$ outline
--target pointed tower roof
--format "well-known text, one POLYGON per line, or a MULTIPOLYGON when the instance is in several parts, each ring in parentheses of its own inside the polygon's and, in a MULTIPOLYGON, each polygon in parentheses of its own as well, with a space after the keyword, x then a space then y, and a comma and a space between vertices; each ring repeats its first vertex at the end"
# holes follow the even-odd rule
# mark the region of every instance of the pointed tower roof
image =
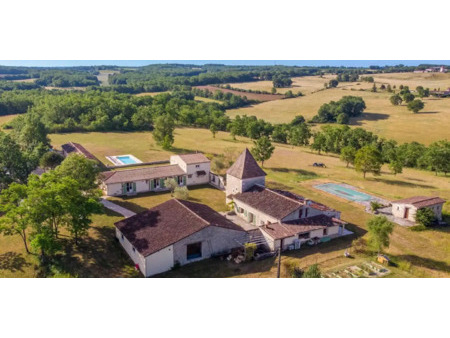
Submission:
POLYGON ((235 177, 240 179, 244 179, 257 177, 266 176, 266 174, 260 167, 248 149, 246 148, 241 154, 233 165, 227 170, 227 174, 235 177))

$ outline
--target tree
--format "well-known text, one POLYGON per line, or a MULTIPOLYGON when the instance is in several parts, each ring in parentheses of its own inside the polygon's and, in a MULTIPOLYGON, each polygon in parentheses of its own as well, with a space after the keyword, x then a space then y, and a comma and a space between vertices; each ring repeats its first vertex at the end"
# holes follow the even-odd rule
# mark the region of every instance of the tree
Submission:
POLYGON ((416 90, 418 94, 418 96, 421 98, 430 96, 429 95, 429 88, 425 89, 424 90, 423 86, 419 86, 415 88, 417 89, 416 90))
POLYGON ((309 266, 307 270, 303 273, 302 278, 321 278, 322 276, 321 272, 317 264, 312 264, 314 265, 309 266))
POLYGON ((178 185, 177 181, 173 178, 170 178, 165 181, 165 187, 166 187, 170 190, 171 194, 172 197, 175 190, 178 186, 178 185))
POLYGON ((363 177, 365 178, 367 172, 371 172, 375 175, 380 175, 380 171, 383 163, 381 154, 374 146, 365 146, 359 150, 357 152, 355 156, 355 169, 359 172, 363 172, 363 177))
POLYGON ((375 83, 374 83, 372 87, 371 92, 377 92, 377 87, 375 83))
POLYGON ((331 80, 330 80, 328 84, 328 88, 333 88, 337 87, 339 83, 338 80, 334 79, 333 79, 331 80))
POLYGON ((417 113, 424 108, 424 104, 423 101, 419 100, 420 99, 416 99, 408 103, 407 108, 409 110, 415 112, 413 113, 417 113))
POLYGON ((98 182, 97 182, 100 169, 97 162, 86 158, 82 155, 77 154, 73 154, 65 158, 63 162, 55 170, 63 177, 68 177, 72 178, 79 183, 80 189, 85 192, 87 192, 98 187, 98 182))
POLYGON ((388 84, 386 88, 387 92, 391 93, 392 92, 393 92, 392 88, 390 84, 388 84))
POLYGON ((379 253, 385 248, 389 247, 390 242, 390 238, 389 238, 393 231, 394 226, 392 222, 391 222, 384 216, 375 216, 368 221, 367 224, 369 234, 369 238, 368 243, 370 247, 379 253))
POLYGON ((394 105, 401 105, 401 104, 403 101, 400 95, 399 94, 395 94, 390 97, 390 102, 394 105))
POLYGON ((57 166, 61 164, 64 159, 64 156, 54 151, 49 151, 42 156, 39 163, 42 168, 49 169, 53 169, 57 166))
POLYGON ((407 92, 401 97, 403 97, 403 101, 405 101, 405 103, 409 103, 415 99, 415 96, 409 92, 407 92))
POLYGON ((175 128, 174 120, 170 115, 166 114, 156 118, 154 124, 153 137, 157 144, 163 147, 163 149, 170 149, 174 141, 174 137, 173 133, 175 128))
POLYGON ((213 136, 213 138, 215 138, 217 131, 217 127, 214 123, 210 125, 210 130, 213 136))
POLYGON ((324 133, 320 132, 317 132, 313 135, 314 139, 314 140, 312 144, 311 145, 311 149, 316 150, 317 150, 319 155, 320 155, 321 151, 326 151, 326 137, 324 133))
POLYGON ((176 187, 174 192, 174 196, 179 199, 185 199, 185 200, 189 198, 189 192, 187 187, 185 186, 181 186, 183 187, 176 187))
POLYGON ((302 124, 306 122, 304 117, 302 115, 298 115, 296 116, 295 116, 293 120, 292 119, 291 124, 292 126, 296 126, 302 124))
POLYGON ((265 161, 269 159, 270 159, 275 148, 271 143, 269 139, 265 136, 264 136, 253 142, 254 146, 251 151, 253 155, 257 161, 261 161, 261 166, 263 167, 265 161))
POLYGON ((420 159, 428 169, 435 171, 436 176, 438 172, 442 172, 446 175, 450 170, 450 141, 443 140, 435 142, 429 145, 421 159, 420 159))
POLYGON ((436 220, 436 217, 433 211, 429 208, 422 208, 417 210, 415 218, 417 223, 420 225, 427 227, 431 226, 436 220))
POLYGON ((31 223, 27 206, 24 201, 27 196, 27 187, 23 184, 13 183, 6 189, 2 190, 0 197, 0 212, 5 213, 0 219, 0 233, 7 235, 20 235, 23 241, 26 252, 30 254, 27 242, 27 229, 31 223))
POLYGON ((353 164, 355 160, 356 153, 356 149, 354 147, 350 146, 346 146, 341 149, 340 158, 342 161, 346 162, 346 166, 348 169, 349 164, 353 164))
POLYGON ((312 135, 309 126, 305 123, 301 123, 303 124, 296 125, 290 128, 288 136, 288 140, 289 144, 296 146, 305 146, 309 144, 309 139, 310 139, 312 135))
POLYGON ((276 94, 277 90, 275 87, 272 87, 271 90, 271 94, 276 94))
POLYGON ((0 132, 0 189, 5 188, 12 182, 22 183, 26 183, 28 175, 34 169, 29 164, 27 158, 21 150, 19 146, 10 135, 0 132))
POLYGON ((294 96, 293 92, 290 90, 289 90, 285 92, 285 97, 288 98, 293 98, 294 96))
POLYGON ((389 168, 391 172, 395 175, 399 173, 402 173, 403 165, 403 163, 398 159, 391 159, 389 163, 389 168))

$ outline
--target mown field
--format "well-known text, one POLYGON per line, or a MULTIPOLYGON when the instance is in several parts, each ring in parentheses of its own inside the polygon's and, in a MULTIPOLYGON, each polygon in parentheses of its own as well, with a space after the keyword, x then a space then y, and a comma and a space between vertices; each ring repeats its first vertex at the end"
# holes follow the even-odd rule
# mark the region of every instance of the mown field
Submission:
MULTIPOLYGON (((393 176, 385 167, 382 176, 363 178, 351 168, 347 168, 337 157, 312 153, 309 149, 284 145, 276 145, 276 149, 271 159, 265 163, 265 170, 268 174, 267 181, 270 186, 290 190, 321 202, 342 211, 342 218, 350 223, 349 228, 359 235, 364 235, 366 231, 366 222, 371 216, 365 212, 361 206, 332 196, 313 188, 316 183, 333 181, 349 183, 366 192, 391 200, 416 195, 438 195, 450 201, 450 180, 442 175, 436 176, 430 172, 409 169, 405 169, 403 174, 393 176), (315 162, 324 162, 328 168, 316 168, 311 166, 315 162)), ((237 154, 246 147, 252 147, 252 141, 243 138, 233 141, 228 133, 219 132, 214 139, 208 130, 185 128, 176 129, 174 151, 164 151, 154 144, 150 132, 128 133, 78 133, 62 135, 51 135, 52 143, 56 146, 69 140, 82 143, 99 158, 108 153, 130 153, 145 161, 156 159, 165 159, 173 153, 197 151, 213 154, 228 152, 237 154)), ((391 276, 412 277, 450 277, 450 228, 444 228, 419 232, 396 226, 388 252, 393 258, 403 262, 410 262, 411 268, 407 271, 394 268, 391 276)), ((276 273, 275 260, 270 260, 238 266, 214 260, 197 263, 169 273, 164 276, 209 276, 224 277, 228 276, 255 277, 273 277, 276 273)), ((325 270, 349 263, 343 256, 343 252, 350 246, 352 238, 343 238, 320 247, 300 250, 283 256, 283 261, 292 260, 303 267, 317 262, 325 270)), ((137 211, 153 206, 170 198, 169 194, 149 194, 126 198, 113 198, 116 202, 137 211)), ((220 211, 225 209, 222 192, 211 188, 203 190, 193 189, 190 196, 196 201, 205 203, 220 211)), ((447 202, 445 213, 450 214, 450 206, 447 202)), ((368 257, 356 256, 360 260, 364 260, 368 257)))
POLYGON ((3 125, 7 123, 16 117, 18 115, 11 114, 13 115, 4 115, 0 116, 0 129, 2 126, 3 125))
MULTIPOLYGON (((256 105, 235 109, 228 111, 229 116, 233 117, 237 115, 253 115, 273 123, 289 122, 297 115, 302 115, 309 119, 315 115, 322 104, 327 103, 332 100, 338 100, 342 97, 348 95, 361 96, 365 101, 367 107, 363 116, 351 120, 351 126, 360 126, 383 137, 395 139, 401 143, 415 141, 427 144, 437 140, 449 138, 450 134, 448 130, 450 123, 450 99, 424 98, 425 109, 417 114, 408 111, 405 104, 398 106, 394 106, 388 101, 391 94, 384 91, 373 93, 369 91, 373 84, 363 82, 347 83, 340 83, 337 88, 324 90, 323 83, 329 80, 330 76, 328 75, 323 78, 315 77, 295 78, 294 85, 299 87, 290 88, 295 92, 298 88, 305 96, 287 100, 281 100, 266 102, 256 105), (303 86, 310 89, 301 91, 303 86)), ((450 74, 393 73, 374 75, 378 87, 383 83, 399 86, 400 84, 407 85, 413 90, 419 85, 433 89, 450 87, 450 74)), ((272 82, 262 81, 263 82, 247 83, 241 84, 243 89, 261 89, 265 86, 270 86, 272 82)))
POLYGON ((203 90, 208 90, 211 92, 220 91, 226 93, 230 93, 239 96, 246 96, 248 100, 254 100, 262 102, 277 100, 284 99, 284 95, 263 94, 255 93, 243 92, 235 90, 216 87, 207 85, 209 86, 196 86, 196 88, 203 90))

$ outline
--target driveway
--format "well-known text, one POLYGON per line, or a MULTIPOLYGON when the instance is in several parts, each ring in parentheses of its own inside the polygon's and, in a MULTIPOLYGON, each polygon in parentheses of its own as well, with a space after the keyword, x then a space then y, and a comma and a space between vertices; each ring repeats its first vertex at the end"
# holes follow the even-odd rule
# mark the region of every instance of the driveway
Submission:
POLYGON ((107 208, 113 211, 122 215, 126 218, 130 217, 135 215, 136 213, 132 211, 118 205, 110 201, 105 199, 106 198, 101 198, 101 203, 107 208))

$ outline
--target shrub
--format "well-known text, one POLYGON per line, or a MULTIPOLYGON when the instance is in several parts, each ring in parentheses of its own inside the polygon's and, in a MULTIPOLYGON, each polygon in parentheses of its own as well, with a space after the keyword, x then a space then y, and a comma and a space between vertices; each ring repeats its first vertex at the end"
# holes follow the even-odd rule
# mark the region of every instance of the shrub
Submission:
POLYGON ((313 264, 303 273, 302 278, 321 278, 322 276, 322 274, 317 264, 313 264))
POLYGON ((430 226, 435 222, 436 218, 434 212, 429 208, 422 208, 417 211, 416 216, 416 223, 425 227, 429 227, 430 226))
POLYGON ((245 260, 248 261, 252 260, 254 256, 254 254, 257 248, 257 245, 254 243, 247 243, 244 245, 245 249, 245 260))
POLYGON ((184 187, 176 187, 174 191, 174 196, 179 199, 188 199, 189 195, 189 192, 186 186, 182 186, 184 187))
POLYGON ((402 270, 404 271, 408 271, 408 273, 411 269, 411 263, 407 261, 400 261, 397 263, 397 267, 402 270))
POLYGON ((372 201, 370 202, 371 210, 374 213, 379 209, 383 207, 384 206, 380 203, 376 201, 372 201))

